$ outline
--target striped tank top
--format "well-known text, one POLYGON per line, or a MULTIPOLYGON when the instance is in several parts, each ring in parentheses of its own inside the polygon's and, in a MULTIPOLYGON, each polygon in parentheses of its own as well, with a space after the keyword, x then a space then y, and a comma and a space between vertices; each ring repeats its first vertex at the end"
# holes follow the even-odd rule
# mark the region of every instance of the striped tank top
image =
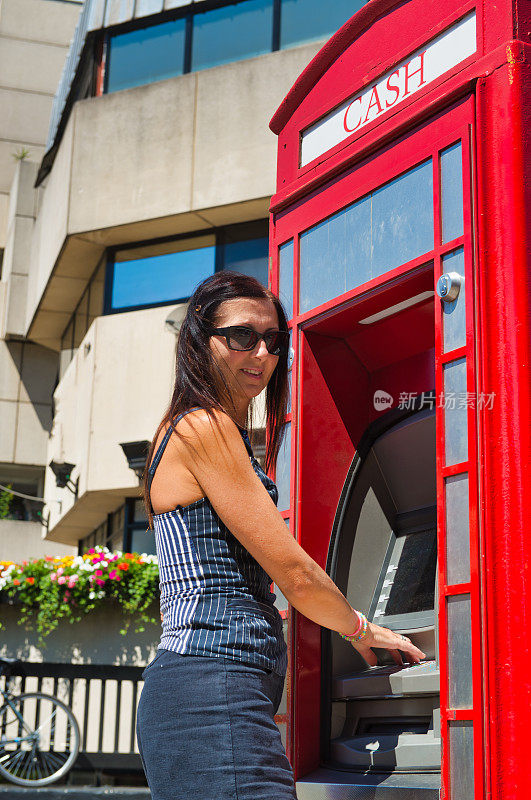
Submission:
MULTIPOLYGON (((265 668, 281 675, 285 675, 287 664, 287 650, 282 627, 282 619, 274 604, 275 596, 270 590, 271 579, 260 565, 230 531, 215 512, 208 498, 204 497, 186 506, 177 506, 174 510, 153 516, 159 571, 161 610, 163 615, 163 629, 159 648, 190 655, 223 657, 265 668)), ((266 474, 253 454, 247 431, 239 428, 253 468, 276 505, 279 493, 276 485, 266 474)), ((172 431, 169 427, 148 469, 148 491, 172 431)), ((196 408, 175 417, 174 425, 186 414, 196 408)))

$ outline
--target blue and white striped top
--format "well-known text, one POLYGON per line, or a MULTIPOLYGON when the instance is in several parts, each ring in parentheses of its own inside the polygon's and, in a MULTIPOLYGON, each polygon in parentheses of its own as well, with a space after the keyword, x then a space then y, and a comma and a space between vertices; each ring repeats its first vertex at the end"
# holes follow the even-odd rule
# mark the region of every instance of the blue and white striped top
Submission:
MULTIPOLYGON (((265 571, 230 531, 215 512, 209 500, 205 497, 190 504, 153 517, 158 558, 163 629, 159 647, 182 654, 229 658, 265 668, 284 676, 287 665, 287 650, 283 634, 281 617, 274 605, 275 596, 270 590, 271 580, 265 571)), ((265 473, 253 454, 247 432, 240 428, 253 468, 276 505, 278 501, 278 488, 265 473)), ((172 431, 170 427, 156 453, 148 471, 148 489, 172 431)), ((186 414, 182 414, 174 420, 175 424, 186 414)))

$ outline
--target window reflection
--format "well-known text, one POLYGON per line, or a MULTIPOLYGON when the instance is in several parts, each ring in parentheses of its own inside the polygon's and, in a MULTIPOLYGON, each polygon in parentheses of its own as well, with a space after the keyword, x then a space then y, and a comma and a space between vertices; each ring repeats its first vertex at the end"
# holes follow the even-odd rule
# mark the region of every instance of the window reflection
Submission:
POLYGON ((273 0, 246 0, 246 2, 216 9, 195 15, 192 44, 192 70, 197 70, 270 52, 272 47, 273 11, 273 0))
POLYGON ((280 246, 279 251, 279 298, 284 308, 288 321, 293 315, 293 275, 294 265, 293 261, 294 255, 294 249, 293 240, 291 240, 280 246))
POLYGON ((143 250, 153 251, 154 247, 146 248, 137 248, 118 252, 115 259, 110 309, 115 310, 131 307, 163 303, 186 298, 191 295, 196 285, 215 271, 215 241, 213 236, 204 236, 196 239, 176 242, 159 247, 170 251, 147 254, 143 250))
POLYGON ((187 300, 198 283, 219 269, 228 269, 254 277, 267 287, 268 243, 268 224, 266 219, 219 229, 213 233, 119 249, 115 252, 114 263, 110 265, 112 276, 112 290, 106 304, 107 313, 125 309, 187 300))
POLYGON ((440 162, 441 178, 442 233, 442 242, 448 242, 463 235, 463 193, 462 170, 462 150, 460 142, 441 152, 440 162))
POLYGON ((291 423, 287 423, 285 427, 285 434, 278 455, 276 467, 276 477, 275 481, 279 492, 279 497, 277 506, 280 512, 290 509, 290 485, 291 439, 291 423))
MULTIPOLYGON (((241 0, 237 2, 227 0, 218 7, 205 10, 185 0, 166 0, 165 10, 175 9, 180 18, 160 22, 160 16, 154 16, 157 22, 128 32, 115 34, 110 37, 105 91, 111 92, 165 79, 195 70, 203 69, 330 37, 336 31, 365 4, 368 0, 336 0, 326 5, 319 0, 241 0)), ((148 14, 148 0, 143 0, 144 14, 148 14)))
POLYGON ((185 19, 178 19, 114 36, 110 39, 109 62, 107 74, 107 91, 112 92, 164 79, 182 74, 184 70, 185 33, 186 23, 185 19))
POLYGON ((430 159, 308 230, 300 236, 300 311, 303 313, 325 302, 433 249, 434 242, 433 223, 433 188, 432 163, 430 159))
POLYGON ((365 4, 367 0, 337 0, 324 6, 326 10, 323 14, 323 0, 282 0, 281 11, 281 37, 280 44, 281 48, 287 47, 313 41, 330 36, 336 31, 365 4))

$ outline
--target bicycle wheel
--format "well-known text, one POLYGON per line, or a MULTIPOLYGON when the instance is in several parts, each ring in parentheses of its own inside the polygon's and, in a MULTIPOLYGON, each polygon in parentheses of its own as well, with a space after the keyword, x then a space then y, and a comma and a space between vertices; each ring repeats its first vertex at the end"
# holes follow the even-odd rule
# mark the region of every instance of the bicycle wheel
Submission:
POLYGON ((71 709, 57 698, 38 692, 34 692, 11 697, 7 703, 0 708, 0 774, 15 784, 23 786, 45 786, 61 778, 69 771, 77 757, 79 750, 80 737, 78 724, 71 709))

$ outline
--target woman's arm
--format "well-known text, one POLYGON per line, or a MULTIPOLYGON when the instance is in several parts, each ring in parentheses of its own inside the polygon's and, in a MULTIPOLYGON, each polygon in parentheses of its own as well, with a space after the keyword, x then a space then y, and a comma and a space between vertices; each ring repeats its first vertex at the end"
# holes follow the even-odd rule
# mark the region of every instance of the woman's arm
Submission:
MULTIPOLYGON (((174 436, 171 440, 170 458, 179 459, 193 474, 218 515, 233 534, 259 563, 295 608, 316 623, 346 635, 352 635, 358 627, 358 618, 349 603, 328 575, 304 550, 293 537, 265 488, 253 469, 240 433, 228 415, 221 412, 215 414, 216 424, 203 410, 188 413, 178 424, 179 431, 185 438, 185 442, 174 436)), ((369 623, 369 634, 363 642, 354 645, 369 663, 376 663, 376 657, 369 649, 371 645, 391 649, 396 662, 400 662, 397 646, 417 662, 424 654, 410 643, 401 640, 399 636, 369 623)))

